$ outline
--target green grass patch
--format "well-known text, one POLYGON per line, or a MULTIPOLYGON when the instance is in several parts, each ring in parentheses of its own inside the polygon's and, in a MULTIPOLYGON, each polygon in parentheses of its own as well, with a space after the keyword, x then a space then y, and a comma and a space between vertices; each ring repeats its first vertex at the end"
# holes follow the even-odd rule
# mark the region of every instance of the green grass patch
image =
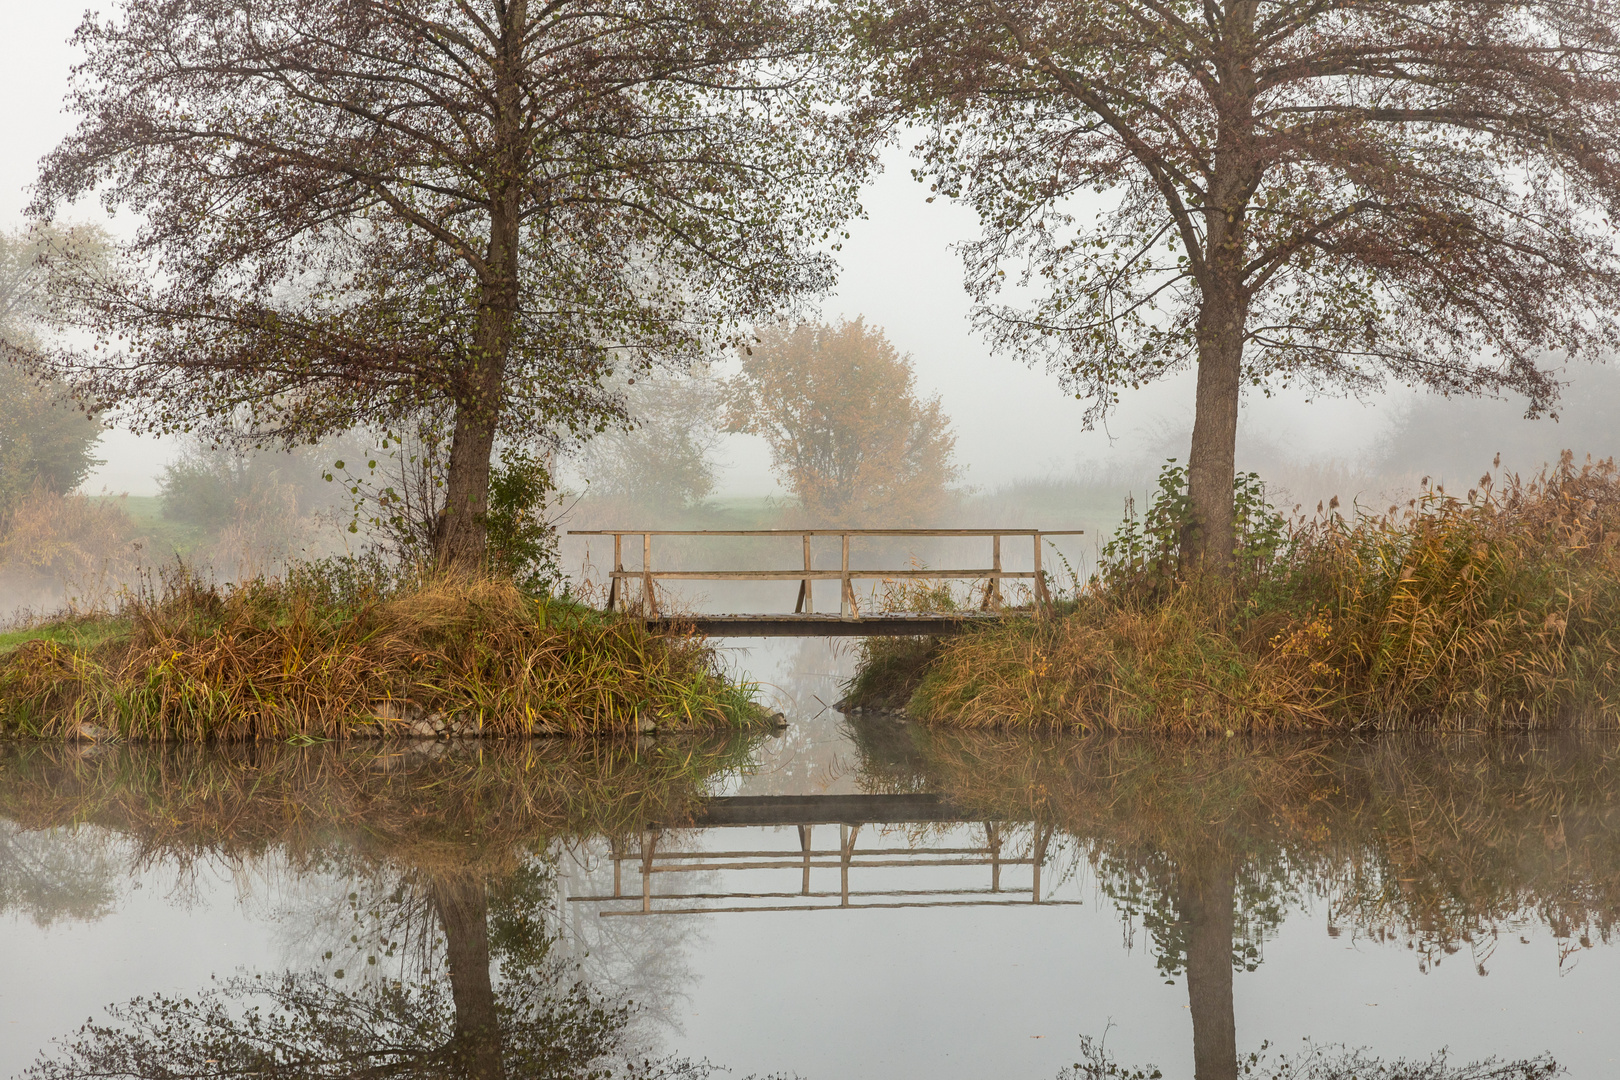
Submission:
POLYGON ((136 540, 141 543, 148 559, 163 559, 172 556, 188 557, 209 538, 209 530, 198 524, 166 518, 163 514, 163 500, 161 496, 104 495, 87 497, 94 503, 104 503, 121 507, 135 525, 136 540))
POLYGON ((106 616, 88 616, 80 618, 59 620, 10 631, 0 632, 0 656, 8 653, 28 642, 37 641, 56 642, 77 648, 91 649, 130 631, 129 620, 106 616))

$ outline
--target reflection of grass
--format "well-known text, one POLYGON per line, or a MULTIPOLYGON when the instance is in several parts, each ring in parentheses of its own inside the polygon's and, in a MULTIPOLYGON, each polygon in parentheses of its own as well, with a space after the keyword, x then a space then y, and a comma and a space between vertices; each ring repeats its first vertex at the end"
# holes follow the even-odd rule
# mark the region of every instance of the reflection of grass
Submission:
MULTIPOLYGON (((1472 493, 1463 501, 1433 490, 1404 510, 1346 520, 1333 515, 1292 529, 1278 558, 1240 579, 1237 589, 1200 580, 1171 582, 1175 568, 1109 574, 1057 618, 1010 621, 942 642, 922 667, 909 663, 912 646, 876 644, 867 650, 867 663, 909 675, 909 711, 920 719, 966 726, 1006 724, 1184 732, 1429 725, 1537 725, 1573 721, 1620 722, 1620 474, 1610 462, 1577 470, 1567 459, 1560 469, 1536 480, 1472 493)), ((892 677, 867 680, 891 694, 892 677)))
POLYGON ((1415 734, 1354 742, 1280 736, 1188 739, 985 732, 922 728, 879 720, 850 723, 861 750, 862 785, 876 791, 936 790, 969 812, 1052 824, 1087 847, 1095 864, 1153 874, 1216 862, 1304 880, 1331 898, 1333 919, 1376 933, 1391 933, 1419 943, 1430 961, 1519 918, 1535 917, 1573 946, 1620 927, 1620 737, 1609 735, 1467 737, 1415 734))
POLYGON ((630 731, 650 720, 664 727, 731 727, 760 717, 747 689, 721 677, 708 648, 698 638, 652 637, 640 621, 597 613, 570 603, 530 599, 506 581, 442 578, 395 595, 339 589, 329 580, 305 575, 290 582, 256 581, 222 590, 184 577, 158 595, 138 594, 120 612, 122 621, 89 635, 68 625, 44 626, 0 658, 0 724, 31 736, 60 737, 91 721, 128 737, 189 740, 327 737, 400 732, 419 719, 490 735, 587 734, 630 731))
POLYGON ((355 845, 375 855, 401 858, 415 866, 505 863, 518 848, 543 846, 548 839, 634 833, 650 821, 679 825, 716 780, 748 762, 757 738, 733 735, 698 737, 651 745, 619 741, 534 740, 469 744, 366 744, 301 748, 254 744, 220 747, 118 745, 82 753, 77 748, 41 743, 16 743, 0 748, 0 814, 28 829, 87 822, 132 835, 148 854, 182 858, 210 853, 249 854, 275 845, 306 854, 335 845, 355 845))

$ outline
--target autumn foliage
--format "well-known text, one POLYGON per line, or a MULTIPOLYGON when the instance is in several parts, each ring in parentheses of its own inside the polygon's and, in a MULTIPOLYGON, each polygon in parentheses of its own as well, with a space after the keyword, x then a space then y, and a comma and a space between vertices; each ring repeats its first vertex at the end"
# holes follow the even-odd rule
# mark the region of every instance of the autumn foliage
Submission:
POLYGON ((928 524, 946 507, 949 484, 961 474, 952 459, 955 441, 938 397, 922 398, 917 393, 912 361, 895 350, 880 330, 859 319, 831 325, 804 324, 766 329, 744 356, 730 406, 734 429, 762 435, 770 447, 773 468, 813 522, 831 526, 889 528, 928 524))

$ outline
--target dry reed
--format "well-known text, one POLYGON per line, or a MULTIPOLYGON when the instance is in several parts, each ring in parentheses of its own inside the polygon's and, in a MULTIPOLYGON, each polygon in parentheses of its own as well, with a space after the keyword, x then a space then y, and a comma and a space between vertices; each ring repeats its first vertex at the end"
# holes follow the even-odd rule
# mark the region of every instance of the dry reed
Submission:
POLYGON ((436 579, 389 597, 373 594, 342 600, 314 579, 260 580, 222 589, 183 575, 161 588, 132 595, 119 614, 127 629, 92 645, 42 634, 0 657, 0 730, 44 738, 73 737, 95 727, 127 738, 189 741, 336 738, 447 732, 488 736, 583 735, 662 729, 729 728, 760 719, 748 687, 732 684, 718 671, 712 651, 698 637, 652 636, 639 621, 601 615, 569 603, 530 598, 506 580, 458 577, 436 579))
POLYGON ((1488 477, 1464 499, 1431 489, 1404 508, 1346 518, 1333 512, 1294 526, 1275 562, 1239 587, 1194 580, 1156 591, 1125 584, 1095 585, 1058 618, 1016 619, 926 648, 902 641, 870 643, 850 703, 905 697, 913 717, 969 727, 1002 724, 1199 732, 1328 728, 1332 729, 1620 722, 1620 477, 1611 461, 1576 468, 1567 455, 1558 469, 1528 481, 1513 477, 1497 488, 1488 477))

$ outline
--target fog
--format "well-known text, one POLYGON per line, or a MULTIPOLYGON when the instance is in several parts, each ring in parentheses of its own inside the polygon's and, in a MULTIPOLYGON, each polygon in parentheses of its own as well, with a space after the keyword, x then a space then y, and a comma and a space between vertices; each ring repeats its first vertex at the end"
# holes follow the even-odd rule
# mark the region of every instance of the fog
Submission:
MULTIPOLYGON (((925 188, 912 180, 905 146, 887 152, 884 172, 863 195, 866 217, 853 223, 842 251, 842 283, 820 306, 824 319, 863 316, 913 361, 921 395, 939 394, 956 436, 956 460, 965 470, 955 524, 1083 527, 1104 533, 1117 518, 1124 492, 1143 490, 1164 458, 1184 457, 1192 420, 1193 378, 1187 371, 1127 395, 1104 425, 1085 431, 1082 404, 1065 393, 1051 373, 993 353, 971 332, 956 243, 973 238, 977 226, 971 211, 944 201, 928 203, 925 188)), ((1475 482, 1499 451, 1508 467, 1530 472, 1567 449, 1600 457, 1620 451, 1614 425, 1620 385, 1612 370, 1578 367, 1564 373, 1571 385, 1558 419, 1525 420, 1519 401, 1447 401, 1397 386, 1366 400, 1317 397, 1295 390, 1249 395, 1241 418, 1239 464, 1262 472, 1280 502, 1311 505, 1331 495, 1383 506, 1429 475, 1458 491, 1475 482)), ((0 116, 0 225, 20 225, 38 161, 68 129, 61 105, 74 52, 67 40, 80 16, 76 5, 12 5, 0 51, 0 91, 11 106, 0 116)), ((87 493, 156 494, 162 469, 186 450, 174 440, 138 438, 116 427, 104 436, 97 455, 105 459, 80 489, 87 493)), ((731 435, 719 441, 713 500, 791 499, 772 472, 766 445, 758 437, 731 435)), ((601 523, 586 500, 575 508, 580 523, 601 523)), ((72 213, 81 220, 102 220, 97 206, 81 206, 72 213)), ((114 232, 129 228, 127 220, 114 220, 114 232)))

